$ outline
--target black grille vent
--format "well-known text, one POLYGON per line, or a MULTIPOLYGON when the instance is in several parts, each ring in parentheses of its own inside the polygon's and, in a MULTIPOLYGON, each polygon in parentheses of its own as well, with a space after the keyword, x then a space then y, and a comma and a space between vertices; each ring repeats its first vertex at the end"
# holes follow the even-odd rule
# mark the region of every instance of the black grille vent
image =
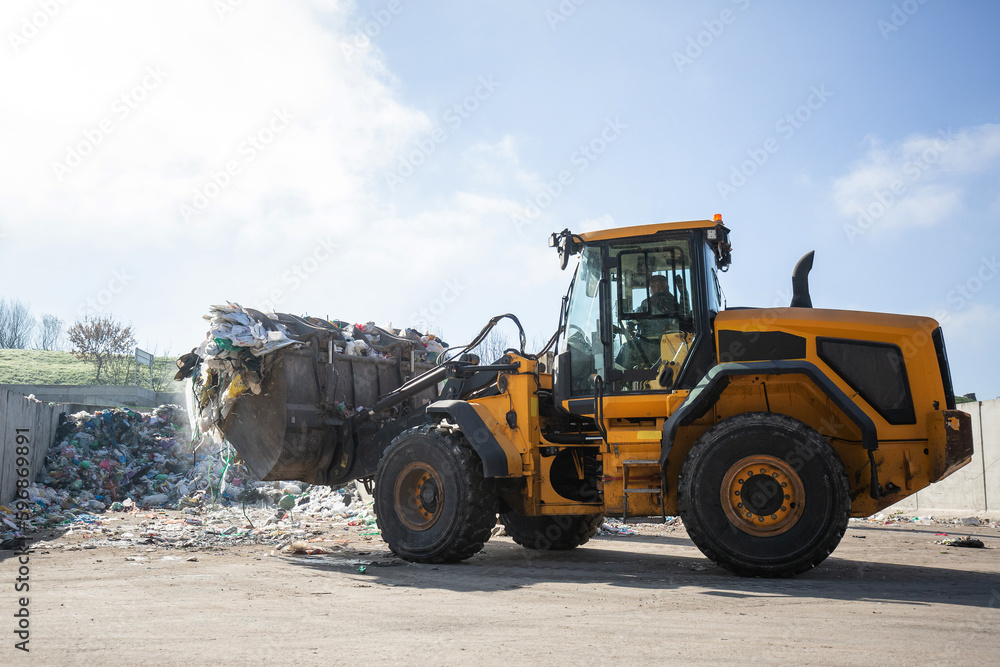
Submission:
POLYGON ((817 338, 817 350, 819 357, 839 375, 867 402, 873 407, 891 424, 912 424, 917 423, 903 356, 898 346, 879 342, 824 338, 817 338))

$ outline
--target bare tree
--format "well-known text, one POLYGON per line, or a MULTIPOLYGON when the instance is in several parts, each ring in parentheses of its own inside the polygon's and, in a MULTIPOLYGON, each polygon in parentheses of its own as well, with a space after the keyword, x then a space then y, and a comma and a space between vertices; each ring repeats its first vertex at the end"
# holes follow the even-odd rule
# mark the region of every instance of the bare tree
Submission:
POLYGON ((546 344, 550 341, 552 335, 544 335, 536 332, 533 336, 528 350, 533 353, 537 353, 541 351, 546 344))
POLYGON ((88 314, 82 321, 77 321, 67 332, 67 336, 73 347, 72 351, 76 357, 94 364, 96 369, 95 383, 100 383, 102 370, 108 366, 115 376, 124 373, 124 378, 115 377, 111 379, 121 382, 127 381, 128 371, 123 369, 118 358, 131 356, 135 346, 134 330, 131 325, 125 325, 117 321, 110 315, 91 318, 88 314))
POLYGON ((508 335, 495 326, 489 333, 482 343, 472 350, 471 352, 479 356, 482 364, 490 364, 497 360, 503 355, 505 350, 511 347, 508 335))
POLYGON ((25 349, 30 345, 36 323, 30 313, 29 307, 21 301, 13 299, 2 299, 0 303, 0 348, 17 349, 25 349))
POLYGON ((134 384, 135 368, 134 349, 107 356, 104 366, 104 383, 111 385, 127 385, 134 384))
POLYGON ((48 314, 44 314, 41 319, 41 325, 39 331, 37 345, 40 350, 55 350, 59 348, 63 327, 63 321, 54 315, 48 314))
POLYGON ((154 358, 154 362, 151 370, 153 377, 152 385, 154 391, 159 392, 178 391, 177 387, 182 385, 174 381, 174 375, 178 372, 173 358, 169 358, 169 351, 167 357, 154 358))

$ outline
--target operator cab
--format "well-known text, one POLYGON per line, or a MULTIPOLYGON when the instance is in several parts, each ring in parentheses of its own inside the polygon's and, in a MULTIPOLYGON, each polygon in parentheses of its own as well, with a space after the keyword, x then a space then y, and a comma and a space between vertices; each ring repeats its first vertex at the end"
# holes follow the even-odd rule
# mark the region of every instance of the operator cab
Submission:
POLYGON ((693 387, 716 361, 711 327, 722 301, 717 272, 726 270, 730 262, 729 231, 717 215, 715 220, 659 224, 579 234, 566 231, 551 236, 550 245, 558 248, 564 269, 571 255, 580 254, 580 261, 564 303, 554 385, 556 404, 575 414, 594 414, 594 395, 658 393, 693 387))

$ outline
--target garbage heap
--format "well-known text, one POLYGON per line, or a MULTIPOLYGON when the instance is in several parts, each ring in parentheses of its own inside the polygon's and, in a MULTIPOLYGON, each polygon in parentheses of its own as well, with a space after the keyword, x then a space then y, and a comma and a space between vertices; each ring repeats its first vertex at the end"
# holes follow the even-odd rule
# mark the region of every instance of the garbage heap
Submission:
POLYGON ((107 509, 120 510, 136 506, 161 506, 186 496, 199 480, 195 466, 197 459, 192 453, 186 412, 177 405, 163 405, 148 413, 126 409, 111 409, 67 415, 60 425, 46 455, 45 466, 36 483, 28 487, 29 500, 32 504, 32 526, 56 524, 81 512, 102 512, 107 509))
MULTIPOLYGON (((257 513, 307 515, 319 518, 343 519, 367 526, 374 523, 374 515, 353 484, 337 488, 259 481, 224 443, 220 446, 206 439, 192 443, 186 412, 176 405, 163 405, 149 413, 119 408, 67 415, 47 452, 44 469, 36 481, 27 488, 30 511, 28 520, 19 526, 12 509, 0 506, 0 544, 22 536, 22 532, 104 525, 106 513, 147 511, 154 508, 225 514, 224 508, 231 507, 239 514, 252 508, 257 513)), ((237 537, 248 537, 235 529, 224 536, 226 543, 237 537)))
POLYGON ((148 414, 126 409, 108 409, 92 413, 82 412, 68 416, 60 426, 46 456, 46 468, 39 480, 46 492, 33 500, 51 508, 69 509, 73 504, 98 512, 129 498, 141 499, 148 504, 163 504, 179 493, 186 495, 186 487, 181 482, 193 463, 185 451, 188 440, 185 412, 179 406, 165 405, 148 414))

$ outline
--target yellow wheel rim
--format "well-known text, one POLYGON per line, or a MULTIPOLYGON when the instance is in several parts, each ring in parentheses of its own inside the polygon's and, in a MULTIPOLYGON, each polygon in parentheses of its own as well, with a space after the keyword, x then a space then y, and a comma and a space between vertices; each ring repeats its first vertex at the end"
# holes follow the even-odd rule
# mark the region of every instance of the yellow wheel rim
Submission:
POLYGON ((731 523, 747 534, 763 537, 773 536, 783 533, 793 527, 802 516, 805 504, 805 494, 803 484, 797 472, 786 462, 776 457, 767 455, 757 455, 744 458, 732 466, 724 477, 721 489, 721 501, 725 512, 731 523))
POLYGON ((419 531, 427 530, 439 519, 444 502, 444 487, 440 476, 435 469, 423 462, 413 462, 406 466, 397 477, 394 492, 395 507, 400 520, 409 528, 419 531))

